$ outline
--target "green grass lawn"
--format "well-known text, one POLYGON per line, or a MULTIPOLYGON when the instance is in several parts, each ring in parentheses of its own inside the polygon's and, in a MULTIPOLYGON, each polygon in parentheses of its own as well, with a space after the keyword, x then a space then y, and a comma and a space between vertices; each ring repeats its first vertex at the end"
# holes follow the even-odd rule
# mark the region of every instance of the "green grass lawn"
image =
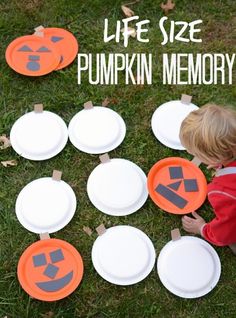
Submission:
MULTIPOLYGON (((46 109, 58 113, 68 123, 74 114, 82 109, 83 103, 89 100, 98 105, 108 96, 113 100, 110 107, 122 115, 127 125, 127 135, 122 145, 110 153, 111 157, 128 159, 136 163, 147 173, 156 161, 169 156, 176 156, 190 158, 185 151, 176 151, 166 148, 157 141, 151 132, 150 119, 156 107, 164 102, 179 98, 182 93, 193 95, 193 102, 199 106, 211 101, 216 103, 235 105, 236 86, 205 85, 183 86, 164 86, 161 82, 160 55, 165 52, 234 53, 236 41, 236 2, 232 0, 220 0, 198 1, 176 0, 176 9, 168 15, 171 19, 191 21, 201 18, 203 22, 201 35, 203 44, 187 44, 177 42, 161 47, 162 37, 157 25, 163 15, 160 8, 161 1, 143 0, 136 4, 130 6, 141 19, 150 19, 149 34, 150 42, 144 45, 132 38, 126 50, 121 44, 103 43, 103 28, 104 18, 108 17, 113 28, 116 20, 124 18, 120 9, 122 1, 94 0, 21 0, 2 1, 0 3, 0 81, 1 85, 0 120, 0 134, 8 134, 15 120, 24 113, 31 110, 35 102, 42 102, 46 109), (156 71, 153 86, 93 86, 88 84, 85 77, 82 86, 77 86, 77 65, 76 60, 69 68, 38 78, 32 78, 19 75, 9 68, 4 57, 6 46, 16 37, 32 33, 33 28, 41 24, 45 26, 63 27, 74 33, 80 44, 80 53, 139 52, 153 53, 156 61, 154 65, 156 71)), ((99 163, 98 156, 79 152, 68 142, 66 147, 57 157, 41 162, 33 162, 20 157, 10 148, 0 151, 0 161, 12 159, 16 159, 18 163, 17 167, 0 168, 0 318, 62 318, 85 317, 103 318, 184 317, 222 317, 227 318, 236 316, 236 275, 235 258, 228 248, 216 248, 222 263, 222 275, 216 288, 204 298, 190 300, 178 298, 165 289, 158 278, 155 266, 151 274, 141 283, 126 287, 115 286, 102 279, 93 268, 91 258, 91 248, 97 236, 95 230, 91 237, 84 233, 83 226, 88 226, 94 229, 103 222, 106 227, 121 224, 128 224, 143 230, 152 239, 158 256, 160 250, 170 239, 170 232, 173 228, 182 227, 180 217, 163 212, 149 199, 139 212, 123 217, 110 217, 96 210, 89 201, 86 191, 87 178, 94 167, 99 163), (38 236, 29 232, 22 227, 16 218, 14 208, 17 195, 27 183, 37 178, 51 175, 53 169, 63 169, 63 179, 73 187, 78 200, 78 205, 75 216, 67 227, 50 236, 66 240, 77 248, 83 257, 85 268, 85 273, 82 283, 76 291, 64 300, 52 303, 41 302, 30 298, 21 288, 17 279, 16 270, 19 257, 28 245, 38 240, 38 236)), ((213 213, 207 202, 200 210, 207 220, 211 219, 213 213)), ((211 175, 202 167, 209 180, 211 175)))

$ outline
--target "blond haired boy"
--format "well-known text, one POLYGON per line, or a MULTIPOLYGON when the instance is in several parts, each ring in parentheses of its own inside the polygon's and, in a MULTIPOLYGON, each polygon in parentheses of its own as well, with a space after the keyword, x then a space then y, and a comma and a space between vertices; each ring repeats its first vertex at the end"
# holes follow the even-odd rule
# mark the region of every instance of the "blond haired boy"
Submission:
POLYGON ((194 219, 185 215, 182 219, 183 228, 188 232, 196 234, 200 234, 208 241, 216 245, 221 246, 229 245, 236 255, 236 111, 232 109, 212 104, 208 104, 195 111, 191 112, 185 119, 182 124, 180 130, 180 138, 181 142, 189 153, 197 157, 210 168, 215 168, 216 172, 215 176, 210 184, 208 184, 208 199, 214 210, 215 218, 207 224, 204 219, 195 212, 192 213, 194 219))

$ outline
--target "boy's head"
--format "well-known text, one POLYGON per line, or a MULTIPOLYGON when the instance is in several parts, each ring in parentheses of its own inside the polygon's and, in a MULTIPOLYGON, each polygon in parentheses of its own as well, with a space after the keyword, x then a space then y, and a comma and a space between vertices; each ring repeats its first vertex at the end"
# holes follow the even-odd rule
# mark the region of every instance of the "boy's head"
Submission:
POLYGON ((189 153, 199 158, 203 163, 211 165, 222 164, 226 164, 233 160, 236 156, 236 111, 232 109, 212 104, 207 104, 197 110, 190 113, 184 120, 181 125, 180 132, 180 141, 189 153))

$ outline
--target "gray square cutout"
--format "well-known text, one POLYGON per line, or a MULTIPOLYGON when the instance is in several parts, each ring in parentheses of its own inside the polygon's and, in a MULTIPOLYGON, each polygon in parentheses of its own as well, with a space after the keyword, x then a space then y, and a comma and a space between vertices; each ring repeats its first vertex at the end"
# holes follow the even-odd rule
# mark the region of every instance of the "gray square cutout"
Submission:
POLYGON ((42 254, 34 255, 33 258, 34 267, 37 267, 42 266, 47 264, 46 257, 44 253, 40 253, 42 254))
POLYGON ((43 274, 52 279, 55 277, 59 269, 58 267, 52 264, 48 264, 43 274))
POLYGON ((61 249, 57 249, 59 250, 56 250, 50 253, 51 262, 54 263, 64 260, 64 257, 61 249))
POLYGON ((199 190, 198 186, 197 181, 196 179, 185 179, 184 182, 185 191, 188 192, 198 192, 199 190))
POLYGON ((177 167, 169 167, 170 180, 171 179, 183 179, 183 171, 181 166, 177 167))

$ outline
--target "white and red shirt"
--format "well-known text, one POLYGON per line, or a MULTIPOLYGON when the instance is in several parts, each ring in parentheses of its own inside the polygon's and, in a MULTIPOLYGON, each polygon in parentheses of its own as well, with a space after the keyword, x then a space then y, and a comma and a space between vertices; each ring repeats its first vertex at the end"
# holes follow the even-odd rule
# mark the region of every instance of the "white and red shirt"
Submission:
POLYGON ((211 183, 208 184, 208 199, 214 210, 215 218, 210 222, 205 224, 202 230, 202 234, 205 239, 211 243, 216 245, 221 246, 229 245, 236 242, 236 161, 233 161, 224 168, 217 171, 215 176, 211 183))

